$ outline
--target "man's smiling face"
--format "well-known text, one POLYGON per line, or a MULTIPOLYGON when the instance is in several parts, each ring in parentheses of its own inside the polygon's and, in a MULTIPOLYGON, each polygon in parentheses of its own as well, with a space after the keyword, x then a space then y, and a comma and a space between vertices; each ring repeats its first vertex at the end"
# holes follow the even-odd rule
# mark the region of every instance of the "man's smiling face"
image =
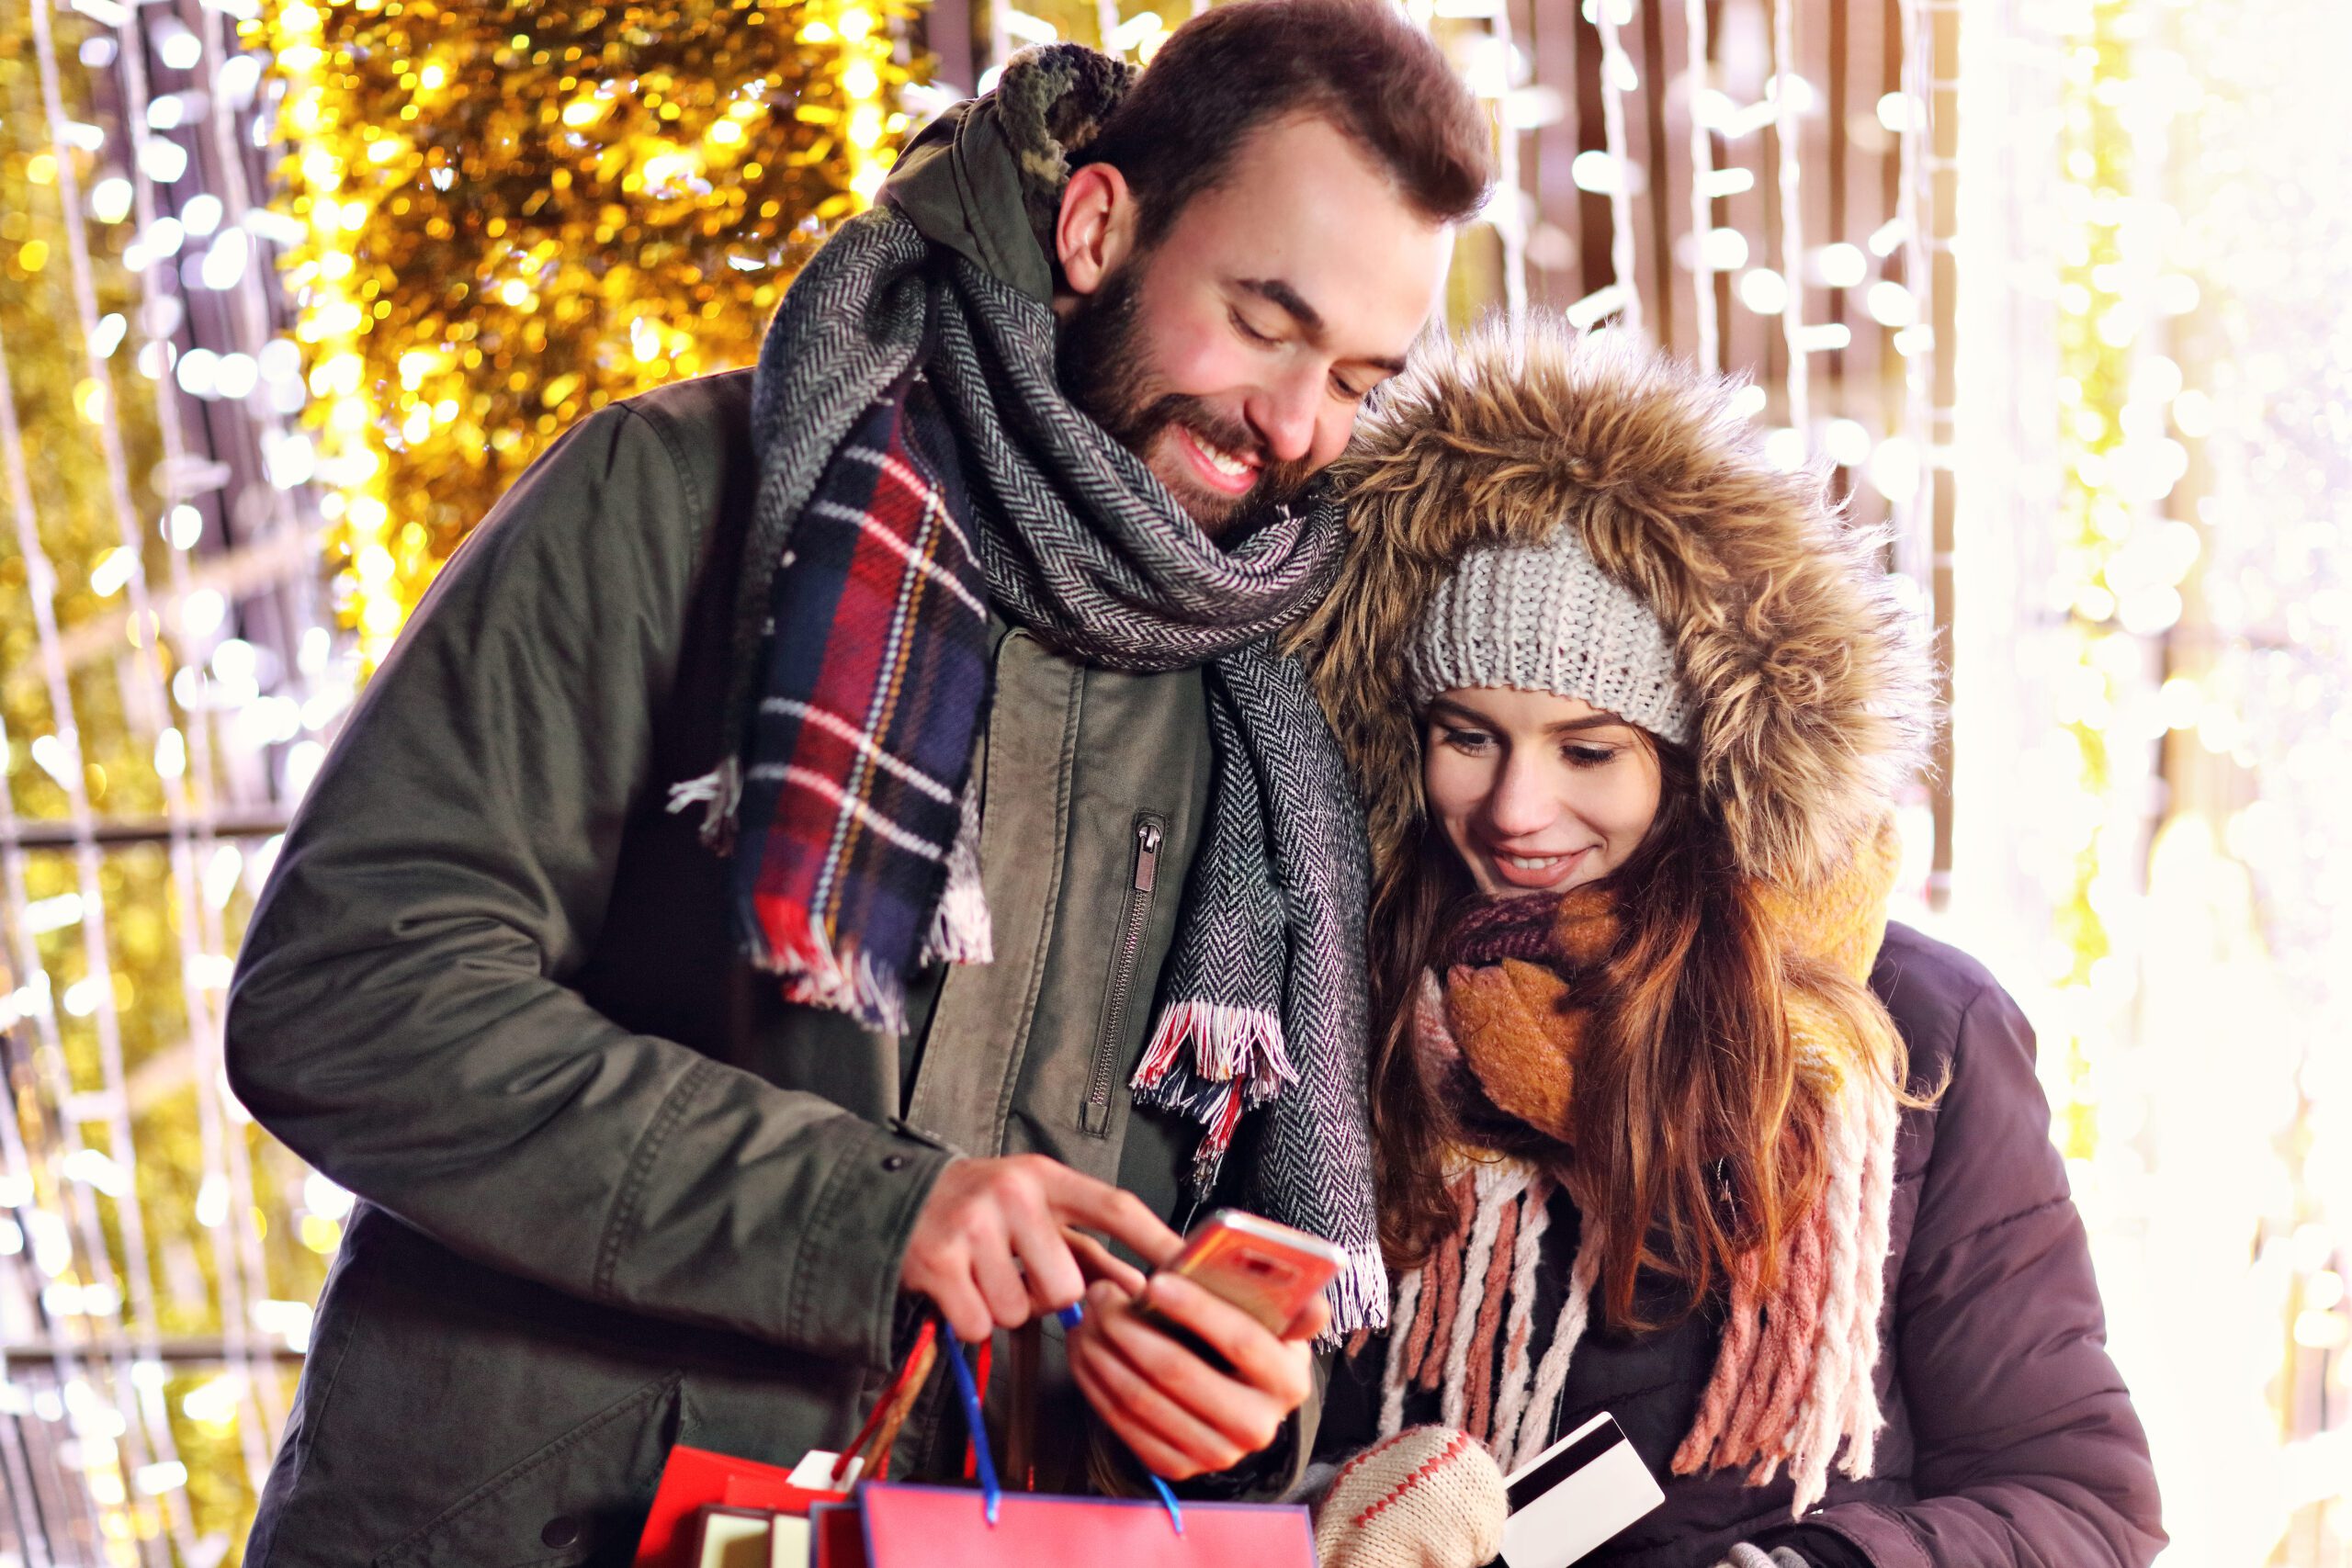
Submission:
MULTIPOLYGON (((1416 213, 1370 156, 1323 118, 1295 117, 1251 132, 1219 185, 1194 197, 1148 251, 1113 240, 1115 260, 1096 275, 1063 253, 1077 299, 1066 307, 1060 351, 1061 384, 1077 404, 1138 456, 1204 530, 1216 536, 1241 513, 1290 497, 1344 449, 1365 394, 1401 367, 1409 345, 1438 302, 1452 231, 1416 213)), ((1125 215, 1108 228, 1133 240, 1132 197, 1125 215)))

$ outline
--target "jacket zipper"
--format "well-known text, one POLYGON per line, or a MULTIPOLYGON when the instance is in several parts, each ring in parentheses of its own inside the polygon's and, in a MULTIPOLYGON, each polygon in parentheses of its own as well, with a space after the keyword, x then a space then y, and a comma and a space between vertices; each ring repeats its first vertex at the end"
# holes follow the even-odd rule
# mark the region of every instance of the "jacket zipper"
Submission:
POLYGON ((1116 931, 1116 945, 1081 1122, 1082 1130, 1096 1136, 1107 1136, 1110 1122, 1110 1097, 1116 1054, 1124 1040, 1125 1021, 1140 964, 1142 947, 1152 907, 1164 825, 1158 816, 1138 813, 1134 821, 1134 852, 1131 874, 1116 931))

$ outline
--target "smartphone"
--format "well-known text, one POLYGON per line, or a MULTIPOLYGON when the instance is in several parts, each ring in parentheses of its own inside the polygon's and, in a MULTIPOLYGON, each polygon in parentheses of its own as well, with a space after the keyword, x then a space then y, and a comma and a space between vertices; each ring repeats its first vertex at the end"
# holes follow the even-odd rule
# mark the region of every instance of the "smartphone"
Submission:
POLYGON ((1346 1260, 1342 1250, 1329 1242, 1262 1217, 1234 1210, 1218 1210, 1190 1232, 1183 1250, 1164 1270, 1185 1278, 1250 1314, 1271 1332, 1280 1336, 1336 1276, 1346 1260))

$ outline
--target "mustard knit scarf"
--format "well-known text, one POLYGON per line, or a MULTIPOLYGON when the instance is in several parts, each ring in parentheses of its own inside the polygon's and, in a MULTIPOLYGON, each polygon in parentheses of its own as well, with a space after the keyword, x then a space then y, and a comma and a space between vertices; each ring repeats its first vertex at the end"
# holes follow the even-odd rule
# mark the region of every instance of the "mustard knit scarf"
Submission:
MULTIPOLYGON (((1849 1477, 1869 1474, 1881 1417, 1874 1386, 1899 1100, 1882 1070, 1883 1040, 1860 1040, 1824 998, 1791 986, 1786 1005, 1802 1098, 1822 1123, 1828 1179, 1787 1237, 1775 1282, 1764 1291, 1755 1257, 1735 1262, 1718 1358, 1692 1427, 1672 1459, 1677 1475, 1741 1466, 1750 1484, 1766 1484, 1787 1464, 1799 1515, 1823 1495, 1833 1458, 1849 1477)), ((1464 1149, 1453 1190, 1460 1222, 1427 1264, 1401 1280, 1389 1344, 1382 1423, 1384 1433, 1398 1430, 1408 1387, 1441 1393, 1442 1421, 1486 1443, 1507 1472, 1544 1448, 1572 1354, 1587 1325, 1600 1254, 1596 1216, 1586 1213, 1564 1308, 1539 1365, 1532 1358, 1535 1279, 1554 1179, 1535 1164, 1464 1149)), ((1486 963, 1427 975, 1416 1030, 1425 1059, 1463 1064, 1497 1111, 1555 1142, 1566 1139, 1583 1015, 1554 964, 1594 959, 1616 929, 1604 895, 1498 910, 1478 944, 1486 963)), ((1830 886, 1767 894, 1768 914, 1792 951, 1831 964, 1859 982, 1866 981, 1882 939, 1900 850, 1890 817, 1830 886)))

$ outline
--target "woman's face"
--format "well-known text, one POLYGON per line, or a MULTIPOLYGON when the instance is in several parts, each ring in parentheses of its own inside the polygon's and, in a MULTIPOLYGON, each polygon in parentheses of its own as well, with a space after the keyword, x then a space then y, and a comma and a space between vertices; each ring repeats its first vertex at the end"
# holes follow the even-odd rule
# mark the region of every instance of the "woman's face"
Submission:
POLYGON ((1483 894, 1497 897, 1560 891, 1602 878, 1622 865, 1644 840, 1658 810, 1661 777, 1654 748, 1638 728, 1577 699, 1516 690, 1484 688, 1453 690, 1432 701, 1426 717, 1424 780, 1427 805, 1483 894))

